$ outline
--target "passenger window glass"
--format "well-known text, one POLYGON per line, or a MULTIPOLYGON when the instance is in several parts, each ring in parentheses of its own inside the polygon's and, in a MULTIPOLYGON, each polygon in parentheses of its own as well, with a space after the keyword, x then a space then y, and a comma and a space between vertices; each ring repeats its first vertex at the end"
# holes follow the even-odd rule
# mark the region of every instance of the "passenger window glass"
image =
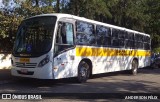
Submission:
POLYGON ((150 43, 150 39, 151 41, 150 37, 147 36, 146 40, 147 38, 147 43, 150 43))
POLYGON ((140 49, 144 49, 145 45, 144 43, 145 39, 145 36, 141 35, 137 33, 136 35, 135 33, 135 43, 136 41, 135 45, 136 43, 136 48, 140 49))
POLYGON ((128 33, 128 39, 133 40, 134 40, 134 34, 132 33, 128 33))
POLYGON ((119 43, 117 39, 112 39, 112 46, 119 46, 119 43))
POLYGON ((146 50, 150 50, 150 38, 148 36, 144 36, 144 49, 146 50))
POLYGON ((146 50, 150 50, 150 44, 146 43, 144 43, 144 49, 146 50))
POLYGON ((123 39, 119 39, 119 45, 120 47, 124 47, 124 40, 123 39))
POLYGON ((66 23, 66 36, 67 44, 73 44, 73 25, 69 23, 66 23))
POLYGON ((94 25, 86 22, 78 21, 77 20, 76 27, 77 27, 76 32, 77 30, 76 37, 76 43, 81 45, 85 44, 86 45, 91 45, 95 44, 95 38, 94 29, 94 25))
POLYGON ((124 41, 125 35, 123 30, 116 29, 112 29, 112 46, 119 47, 124 47, 125 43, 124 41))
POLYGON ((125 32, 125 39, 128 39, 128 32, 125 31, 124 34, 125 32))
POLYGON ((143 42, 143 35, 136 34, 135 36, 135 40, 138 41, 143 42))
POLYGON ((118 33, 119 33, 117 29, 112 29, 112 37, 117 38, 118 38, 118 33))
POLYGON ((125 32, 121 30, 121 32, 120 30, 118 34, 119 38, 124 39, 125 37, 125 32))
POLYGON ((96 29, 97 39, 97 44, 100 45, 111 45, 111 33, 110 28, 105 27, 97 25, 96 29))

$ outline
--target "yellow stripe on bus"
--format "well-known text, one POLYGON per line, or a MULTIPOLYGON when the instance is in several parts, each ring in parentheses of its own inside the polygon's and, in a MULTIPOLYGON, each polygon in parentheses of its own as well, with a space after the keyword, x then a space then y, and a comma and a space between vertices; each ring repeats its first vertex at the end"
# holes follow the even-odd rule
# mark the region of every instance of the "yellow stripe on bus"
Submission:
POLYGON ((83 47, 76 47, 76 56, 150 56, 151 54, 151 52, 150 51, 140 50, 135 49, 133 50, 124 50, 120 49, 108 48, 97 48, 83 47))

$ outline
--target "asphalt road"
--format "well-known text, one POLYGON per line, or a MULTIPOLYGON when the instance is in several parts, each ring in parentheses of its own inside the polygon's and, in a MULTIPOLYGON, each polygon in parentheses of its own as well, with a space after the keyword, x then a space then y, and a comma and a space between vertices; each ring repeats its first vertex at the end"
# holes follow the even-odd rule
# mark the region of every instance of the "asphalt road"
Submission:
MULTIPOLYGON (((138 70, 138 74, 135 76, 128 74, 129 73, 125 71, 119 72, 109 73, 105 74, 95 75, 85 83, 76 83, 75 79, 71 79, 53 80, 45 80, 25 79, 13 79, 7 83, 0 84, 0 93, 101 93, 99 94, 104 93, 160 93, 160 69, 154 69, 144 68, 138 70)), ((69 100, 69 101, 73 102, 70 100, 69 100)))

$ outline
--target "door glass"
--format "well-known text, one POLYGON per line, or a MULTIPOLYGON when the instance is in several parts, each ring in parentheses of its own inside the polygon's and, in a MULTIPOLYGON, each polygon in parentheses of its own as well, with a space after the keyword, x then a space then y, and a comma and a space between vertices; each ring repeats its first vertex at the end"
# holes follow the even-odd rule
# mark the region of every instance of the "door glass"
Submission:
POLYGON ((73 32, 73 24, 69 23, 59 22, 58 30, 57 33, 56 37, 55 52, 56 54, 67 49, 71 47, 73 47, 74 42, 73 37, 74 33, 73 32))
POLYGON ((67 22, 65 27, 66 29, 66 36, 67 44, 73 44, 73 29, 72 24, 68 23, 67 22))

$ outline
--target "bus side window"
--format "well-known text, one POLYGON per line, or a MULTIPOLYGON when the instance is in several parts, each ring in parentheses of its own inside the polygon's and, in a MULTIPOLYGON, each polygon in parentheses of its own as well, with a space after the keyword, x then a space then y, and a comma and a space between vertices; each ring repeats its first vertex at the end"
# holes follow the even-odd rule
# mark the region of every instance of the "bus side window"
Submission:
POLYGON ((136 34, 135 35, 136 47, 139 49, 143 49, 143 35, 141 35, 138 33, 136 34))
POLYGON ((74 36, 73 31, 73 25, 70 23, 66 23, 66 43, 69 44, 73 45, 73 34, 74 36))
POLYGON ((95 34, 94 29, 94 25, 93 24, 81 21, 77 21, 76 24, 76 43, 79 45, 94 45, 96 42, 95 35, 94 32, 95 34))
POLYGON ((150 38, 148 36, 144 36, 144 49, 146 50, 150 50, 150 38))
POLYGON ((64 22, 59 22, 58 29, 56 37, 56 42, 55 47, 54 51, 55 49, 55 53, 60 52, 67 49, 71 47, 73 47, 74 42, 73 37, 74 33, 73 35, 74 31, 73 33, 73 24, 64 22))
POLYGON ((59 29, 58 30, 56 39, 56 43, 63 44, 71 44, 72 46, 73 42, 73 25, 70 23, 63 23, 59 25, 59 29))
POLYGON ((125 44, 124 37, 125 39, 125 34, 123 30, 119 30, 118 37, 119 43, 119 47, 123 48, 125 44))
POLYGON ((119 46, 118 35, 118 30, 116 29, 112 29, 112 46, 114 47, 118 47, 119 46))
POLYGON ((97 44, 101 46, 101 45, 104 46, 110 46, 111 44, 111 29, 108 27, 106 27, 98 25, 96 27, 96 33, 97 37, 96 35, 97 39, 97 44))

